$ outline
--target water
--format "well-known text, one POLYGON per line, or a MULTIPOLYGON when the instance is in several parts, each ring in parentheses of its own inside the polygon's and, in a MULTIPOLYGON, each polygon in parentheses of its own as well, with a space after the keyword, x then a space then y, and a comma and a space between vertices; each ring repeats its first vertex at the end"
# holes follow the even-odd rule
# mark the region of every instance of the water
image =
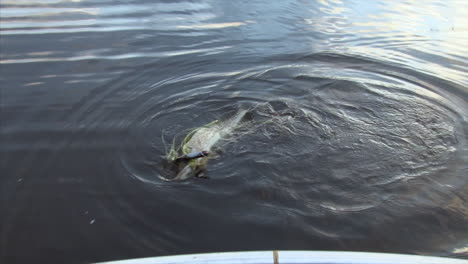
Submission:
POLYGON ((162 255, 243 250, 291 249, 304 250, 349 250, 465 257, 468 244, 468 144, 468 59, 468 6, 466 1, 253 1, 120 1, 2 0, 1 5, 1 102, 0 263, 80 263, 162 255), (164 182, 159 177, 173 174, 161 157, 166 152, 164 143, 192 128, 231 114, 241 107, 254 107, 238 136, 221 145, 215 158, 209 162, 206 173, 210 179, 192 179, 182 182, 164 182))

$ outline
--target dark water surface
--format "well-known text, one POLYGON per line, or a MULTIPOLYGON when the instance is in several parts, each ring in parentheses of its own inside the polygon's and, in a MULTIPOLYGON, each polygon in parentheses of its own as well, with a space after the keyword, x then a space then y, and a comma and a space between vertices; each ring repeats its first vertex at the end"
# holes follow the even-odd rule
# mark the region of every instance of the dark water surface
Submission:
POLYGON ((468 7, 467 1, 342 1, 338 0, 236 1, 194 1, 2 0, 0 6, 1 84, 0 263, 80 263, 162 255, 222 251, 279 249, 376 251, 466 257, 468 244, 468 7), (232 138, 220 147, 220 154, 210 162, 206 173, 211 179, 192 179, 182 182, 166 182, 158 178, 172 173, 161 157, 166 152, 163 138, 169 141, 190 128, 202 125, 233 112, 242 106, 255 107, 241 137, 232 138))

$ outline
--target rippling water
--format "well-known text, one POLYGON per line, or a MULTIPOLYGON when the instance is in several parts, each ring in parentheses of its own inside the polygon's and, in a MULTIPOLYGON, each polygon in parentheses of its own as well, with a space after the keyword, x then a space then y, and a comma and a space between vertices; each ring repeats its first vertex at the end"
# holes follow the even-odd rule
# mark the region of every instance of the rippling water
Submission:
POLYGON ((351 1, 329 0, 305 1, 191 1, 3 0, 0 5, 1 98, 0 263, 48 263, 89 262, 174 254, 242 250, 283 249, 372 251, 467 257, 468 237, 468 103, 468 4, 464 1, 351 1), (210 162, 206 173, 211 179, 192 179, 182 182, 165 182, 158 177, 172 174, 161 157, 165 152, 165 142, 191 128, 208 123, 246 106, 251 107, 249 119, 236 137, 219 146, 219 155, 210 162))

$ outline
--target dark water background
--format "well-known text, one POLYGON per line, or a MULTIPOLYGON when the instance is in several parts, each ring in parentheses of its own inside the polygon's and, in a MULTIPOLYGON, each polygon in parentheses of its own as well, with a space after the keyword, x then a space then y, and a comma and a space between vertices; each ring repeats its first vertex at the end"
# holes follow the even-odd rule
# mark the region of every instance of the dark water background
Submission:
POLYGON ((468 73, 468 5, 466 1, 342 1, 338 0, 236 1, 196 0, 192 1, 2 0, 0 5, 1 91, 0 263, 78 263, 175 254, 243 250, 289 249, 304 250, 351 250, 465 257, 468 244, 468 73), (220 155, 210 162, 207 172, 210 180, 194 179, 183 182, 162 182, 158 176, 171 174, 161 157, 165 152, 162 138, 169 139, 193 127, 208 123, 245 105, 258 107, 251 111, 250 132, 222 146, 220 155))

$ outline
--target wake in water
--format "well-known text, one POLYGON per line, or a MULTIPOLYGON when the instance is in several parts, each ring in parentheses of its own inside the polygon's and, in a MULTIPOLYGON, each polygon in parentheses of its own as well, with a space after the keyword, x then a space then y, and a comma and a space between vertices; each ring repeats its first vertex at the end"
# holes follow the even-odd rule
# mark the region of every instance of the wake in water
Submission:
MULTIPOLYGON (((235 141, 244 135, 260 129, 260 128, 270 124, 283 129, 291 134, 296 134, 292 125, 292 121, 295 114, 288 105, 282 102, 267 103, 261 104, 248 110, 240 109, 232 116, 223 120, 215 120, 203 126, 194 128, 189 130, 179 144, 175 137, 167 148, 166 142, 166 153, 163 158, 172 165, 177 174, 174 178, 167 178, 159 175, 159 178, 166 181, 179 181, 188 179, 194 176, 202 178, 207 178, 204 174, 208 161, 211 157, 216 156, 212 152, 213 148, 222 144, 222 142, 227 143, 235 141), (258 116, 257 121, 245 122, 246 116, 248 113, 254 114, 254 109, 258 116), (279 104, 284 108, 279 110, 274 108, 279 104), (245 126, 248 122, 249 126, 245 126)), ((264 133, 265 137, 269 137, 268 133, 264 133)), ((255 146, 255 141, 251 143, 255 146)))

